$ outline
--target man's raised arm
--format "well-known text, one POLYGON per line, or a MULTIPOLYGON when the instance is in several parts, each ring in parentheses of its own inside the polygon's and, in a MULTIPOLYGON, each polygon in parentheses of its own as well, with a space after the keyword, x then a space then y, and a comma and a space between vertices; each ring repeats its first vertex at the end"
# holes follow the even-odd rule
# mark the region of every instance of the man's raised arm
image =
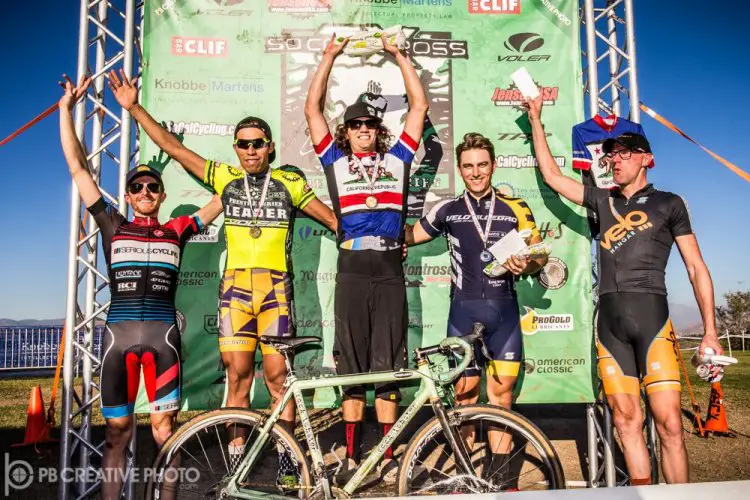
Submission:
POLYGON ((171 133, 159 124, 138 102, 138 90, 135 84, 137 78, 128 79, 123 70, 120 69, 122 81, 113 69, 109 74, 109 86, 119 104, 130 113, 156 145, 191 173, 200 179, 204 179, 206 160, 185 146, 171 133))
POLYGON ((59 100, 60 126, 60 138, 63 151, 72 178, 76 185, 83 203, 87 208, 93 205, 102 195, 88 168, 88 162, 82 145, 76 135, 72 113, 73 108, 80 98, 84 96, 91 81, 88 77, 82 79, 75 88, 69 78, 64 75, 65 80, 63 97, 59 100))
POLYGON ((335 41, 335 34, 333 34, 325 49, 320 63, 312 79, 308 92, 305 105, 305 114, 310 132, 310 137, 313 144, 318 145, 330 132, 324 113, 327 86, 329 77, 335 60, 342 52, 348 41, 348 38, 338 45, 335 41))
POLYGON ((410 59, 399 50, 397 46, 388 44, 383 37, 381 40, 385 51, 393 56, 402 73, 406 90, 409 108, 405 120, 404 131, 408 136, 417 141, 421 141, 425 118, 429 109, 429 104, 421 82, 410 59))
POLYGON ((544 182, 554 191, 576 204, 583 205, 584 193, 584 188, 583 184, 563 174, 557 165, 549 149, 541 118, 543 103, 542 96, 532 99, 527 99, 524 106, 527 110, 530 124, 531 124, 534 150, 544 182))

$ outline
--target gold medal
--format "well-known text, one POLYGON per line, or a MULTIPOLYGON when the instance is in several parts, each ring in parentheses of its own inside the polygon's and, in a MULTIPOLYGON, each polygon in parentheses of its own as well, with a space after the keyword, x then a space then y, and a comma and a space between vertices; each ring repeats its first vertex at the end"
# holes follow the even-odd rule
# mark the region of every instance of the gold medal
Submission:
POLYGON ((255 239, 259 238, 261 235, 262 231, 260 227, 256 226, 252 226, 250 229, 250 236, 255 239))
POLYGON ((378 203, 378 201, 375 196, 371 195, 366 198, 365 203, 366 206, 371 209, 377 207, 378 203))

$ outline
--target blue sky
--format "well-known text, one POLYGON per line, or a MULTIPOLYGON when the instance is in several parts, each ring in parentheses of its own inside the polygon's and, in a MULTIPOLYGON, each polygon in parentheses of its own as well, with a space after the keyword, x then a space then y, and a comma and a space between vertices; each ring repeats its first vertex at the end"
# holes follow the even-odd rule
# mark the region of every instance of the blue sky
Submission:
MULTIPOLYGON (((639 78, 642 101, 677 124, 689 134, 739 166, 750 172, 750 155, 745 144, 747 114, 750 110, 750 69, 746 63, 750 36, 743 16, 733 8, 713 8, 706 2, 675 0, 636 1, 636 32, 639 78)), ((55 114, 0 149, 0 161, 4 176, 0 189, 0 209, 6 218, 5 236, 0 247, 0 317, 45 319, 64 316, 70 186, 69 177, 59 145, 57 119, 55 114)), ((693 145, 644 115, 642 121, 658 161, 649 178, 657 187, 681 194, 688 201, 696 233, 715 283, 718 302, 725 291, 750 288, 750 270, 740 259, 750 245, 750 232, 745 229, 750 186, 693 145)), ((77 2, 43 1, 10 3, 3 8, 3 26, 0 37, 5 78, 0 83, 0 137, 4 137, 56 101, 61 93, 56 83, 63 72, 75 74, 78 15, 77 2)), ((667 272, 670 301, 688 305, 694 304, 691 287, 678 254, 674 251, 667 272)))

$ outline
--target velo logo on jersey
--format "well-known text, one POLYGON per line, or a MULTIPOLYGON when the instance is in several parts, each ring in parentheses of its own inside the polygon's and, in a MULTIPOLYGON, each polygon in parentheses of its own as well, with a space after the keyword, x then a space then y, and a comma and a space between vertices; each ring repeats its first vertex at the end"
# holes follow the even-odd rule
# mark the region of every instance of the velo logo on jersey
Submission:
POLYGON ((226 57, 228 52, 228 45, 226 39, 214 38, 192 37, 172 36, 172 54, 178 56, 211 57, 226 57))
POLYGON ((521 0, 468 0, 468 9, 470 14, 511 14, 516 15, 521 13, 521 0))
POLYGON ((636 210, 628 213, 624 218, 620 218, 617 223, 610 227, 604 234, 601 240, 601 247, 610 252, 614 253, 626 242, 636 234, 636 230, 643 231, 653 227, 653 223, 649 222, 647 214, 642 211, 636 210))

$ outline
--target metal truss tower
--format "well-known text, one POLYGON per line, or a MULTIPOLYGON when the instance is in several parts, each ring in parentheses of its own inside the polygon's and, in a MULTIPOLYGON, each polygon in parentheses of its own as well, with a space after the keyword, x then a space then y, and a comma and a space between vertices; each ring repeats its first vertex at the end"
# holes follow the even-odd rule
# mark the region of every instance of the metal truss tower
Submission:
MULTIPOLYGON (((100 396, 94 377, 99 372, 100 361, 94 354, 94 331, 96 324, 104 318, 109 305, 107 276, 98 269, 98 230, 94 221, 84 216, 76 185, 72 184, 70 204, 70 228, 68 248, 67 297, 65 324, 60 462, 60 472, 75 469, 87 472, 76 476, 75 481, 59 481, 59 499, 85 498, 99 487, 98 481, 87 482, 88 477, 95 477, 104 443, 93 443, 91 433, 92 412, 100 396)), ((134 64, 140 64, 140 46, 139 33, 143 12, 143 1, 129 0, 80 0, 77 79, 87 74, 92 75, 92 83, 85 98, 77 104, 75 118, 76 133, 87 149, 90 169, 106 200, 118 206, 122 213, 128 213, 124 195, 125 175, 137 153, 137 143, 131 135, 132 126, 129 113, 119 108, 107 91, 105 73, 112 69, 123 68, 128 76, 132 76, 134 64)))
MULTIPOLYGON (((105 72, 122 67, 129 77, 140 72, 141 34, 144 0, 80 0, 77 78, 90 73, 94 80, 85 99, 77 105, 75 118, 76 132, 87 147, 90 168, 105 197, 126 214, 124 182, 126 174, 138 152, 138 144, 129 114, 118 107, 106 90, 105 72)), ((94 329, 97 322, 104 319, 108 306, 108 278, 97 268, 98 230, 94 221, 85 217, 77 190, 73 183, 71 193, 64 354, 60 463, 60 471, 74 469, 95 472, 102 453, 103 443, 93 443, 91 435, 92 412, 99 397, 99 388, 93 379, 100 369, 100 361, 94 353, 94 329)), ((581 11, 584 91, 588 96, 588 114, 612 113, 640 123, 634 26, 633 0, 580 0, 581 11)), ((611 415, 604 403, 598 402, 587 407, 589 445, 589 486, 614 486, 620 482, 623 475, 614 465, 611 415)), ((78 480, 74 482, 59 481, 59 499, 85 498, 97 490, 100 483, 78 480)), ((131 444, 131 461, 135 443, 134 438, 131 444)), ((133 498, 130 489, 125 496, 133 498)))
MULTIPOLYGON (((582 27, 583 88, 587 98, 588 117, 592 117, 598 114, 614 114, 640 124, 639 96, 637 74, 633 0, 581 0, 580 20, 582 27)), ((588 474, 590 487, 613 486, 627 482, 627 474, 615 466, 612 414, 605 401, 601 399, 587 407, 588 445, 588 474)), ((653 420, 647 418, 648 444, 653 458, 655 451, 653 420)), ((598 279, 598 244, 597 257, 594 266, 594 279, 598 279)), ((658 477, 657 467, 653 467, 652 476, 658 477)))

